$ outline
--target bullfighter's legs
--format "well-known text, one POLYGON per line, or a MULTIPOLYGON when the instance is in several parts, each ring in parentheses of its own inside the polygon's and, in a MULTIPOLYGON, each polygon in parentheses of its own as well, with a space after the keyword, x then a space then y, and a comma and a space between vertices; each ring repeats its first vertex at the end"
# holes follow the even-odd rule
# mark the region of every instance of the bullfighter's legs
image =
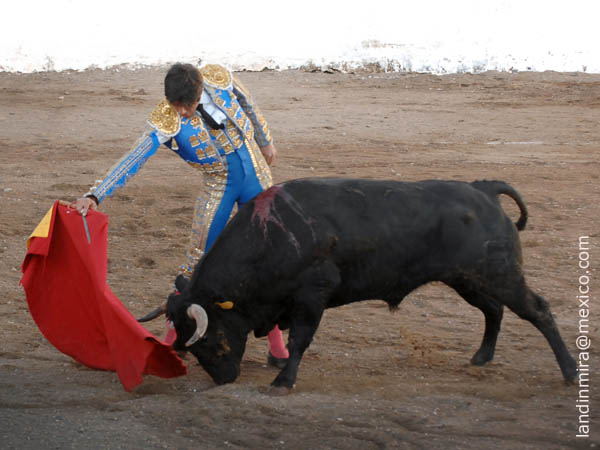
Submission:
MULTIPOLYGON (((220 209, 221 215, 229 214, 233 208, 235 199, 230 195, 226 196, 228 175, 219 173, 212 175, 205 175, 203 179, 203 185, 197 198, 190 238, 190 244, 186 261, 179 269, 177 279, 189 280, 197 263, 205 253, 205 248, 207 248, 209 233, 214 224, 222 224, 221 230, 229 217, 214 219, 220 209)), ((167 321, 163 341, 170 345, 176 340, 176 332, 167 321)), ((181 290, 175 281, 174 291, 181 290)))
MULTIPOLYGON (((210 248, 227 224, 236 203, 240 208, 263 190, 261 183, 256 174, 251 171, 244 170, 242 161, 238 153, 231 153, 227 159, 228 171, 225 175, 220 173, 204 176, 202 190, 197 198, 190 240, 190 246, 186 263, 180 267, 179 275, 189 280, 197 263, 210 248)), ((281 331, 277 326, 268 334, 269 346, 269 355, 268 362, 277 366, 284 366, 289 355, 284 343, 281 331)), ((165 341, 170 344, 176 339, 175 331, 167 326, 165 341)))
POLYGON ((478 308, 483 312, 485 319, 485 329, 483 339, 480 347, 471 359, 471 364, 481 366, 492 360, 494 356, 497 339, 501 327, 501 323, 503 316, 503 306, 479 291, 468 287, 461 283, 452 287, 470 304, 478 308))
POLYGON ((228 218, 234 203, 234 199, 230 198, 225 198, 227 187, 227 175, 216 174, 214 175, 206 175, 203 180, 204 182, 201 190, 196 200, 196 204, 190 239, 190 245, 186 263, 181 266, 179 271, 179 275, 183 275, 185 278, 190 279, 196 264, 200 260, 209 244, 208 239, 211 228, 215 228, 212 223, 222 224, 221 229, 217 230, 217 234, 221 231, 228 218), (228 216, 215 221, 218 210, 222 216, 228 216), (226 199, 226 205, 222 205, 226 199))

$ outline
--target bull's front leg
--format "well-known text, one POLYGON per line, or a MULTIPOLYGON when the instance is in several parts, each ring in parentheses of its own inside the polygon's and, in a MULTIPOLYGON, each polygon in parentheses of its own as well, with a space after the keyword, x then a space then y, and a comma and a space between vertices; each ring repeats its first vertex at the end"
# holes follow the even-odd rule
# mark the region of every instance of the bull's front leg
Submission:
POLYGON ((290 328, 288 342, 289 359, 286 365, 272 382, 272 386, 290 389, 294 387, 296 380, 298 371, 303 354, 310 344, 317 329, 323 314, 323 308, 312 304, 307 304, 304 302, 296 302, 294 309, 293 316, 290 328))
POLYGON ((298 371, 303 354, 310 344, 318 327, 328 300, 332 292, 339 282, 339 273, 333 264, 324 263, 304 273, 302 279, 301 288, 295 293, 288 342, 289 358, 286 367, 282 369, 272 383, 273 387, 290 389, 294 387, 298 371))

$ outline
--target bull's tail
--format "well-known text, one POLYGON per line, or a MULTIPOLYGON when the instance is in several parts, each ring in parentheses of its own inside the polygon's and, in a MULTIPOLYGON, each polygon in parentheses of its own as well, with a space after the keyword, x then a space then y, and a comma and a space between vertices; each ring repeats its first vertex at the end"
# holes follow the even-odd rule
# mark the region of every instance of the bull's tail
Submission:
POLYGON ((479 180, 472 183, 472 186, 490 196, 495 197, 500 194, 504 194, 512 198, 518 206, 520 210, 520 216, 518 220, 515 224, 516 228, 520 231, 524 229, 526 225, 528 216, 527 209, 520 195, 516 190, 506 183, 502 181, 479 180))

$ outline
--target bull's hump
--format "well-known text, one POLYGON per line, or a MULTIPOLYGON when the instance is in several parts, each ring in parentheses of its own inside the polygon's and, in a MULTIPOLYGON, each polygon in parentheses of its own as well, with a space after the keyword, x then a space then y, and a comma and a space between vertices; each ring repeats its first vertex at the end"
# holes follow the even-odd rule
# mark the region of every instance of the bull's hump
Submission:
POLYGON ((309 227, 314 239, 313 220, 305 212, 301 205, 289 191, 287 184, 273 186, 256 197, 253 202, 254 202, 251 221, 261 229, 266 238, 268 235, 268 224, 270 223, 285 233, 298 251, 301 246, 294 233, 290 228, 284 219, 283 211, 292 212, 293 224, 302 223, 309 227))
POLYGON ((276 214, 275 205, 275 199, 283 190, 283 186, 279 185, 275 185, 258 195, 254 200, 254 207, 252 215, 252 221, 258 219, 260 225, 264 228, 269 221, 275 222, 277 224, 282 227, 283 226, 280 222, 276 214))

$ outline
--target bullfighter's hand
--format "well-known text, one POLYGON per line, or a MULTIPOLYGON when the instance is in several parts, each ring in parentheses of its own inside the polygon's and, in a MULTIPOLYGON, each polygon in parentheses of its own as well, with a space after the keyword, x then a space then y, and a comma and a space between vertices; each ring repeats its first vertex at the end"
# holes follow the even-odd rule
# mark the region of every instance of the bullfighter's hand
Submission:
POLYGON ((260 149, 268 165, 272 165, 276 157, 277 153, 277 151, 273 143, 271 143, 266 146, 262 147, 260 147, 260 149))
POLYGON ((93 210, 97 209, 97 205, 95 201, 88 197, 82 197, 73 202, 69 204, 69 208, 76 209, 81 215, 86 215, 89 209, 93 209, 93 210))

